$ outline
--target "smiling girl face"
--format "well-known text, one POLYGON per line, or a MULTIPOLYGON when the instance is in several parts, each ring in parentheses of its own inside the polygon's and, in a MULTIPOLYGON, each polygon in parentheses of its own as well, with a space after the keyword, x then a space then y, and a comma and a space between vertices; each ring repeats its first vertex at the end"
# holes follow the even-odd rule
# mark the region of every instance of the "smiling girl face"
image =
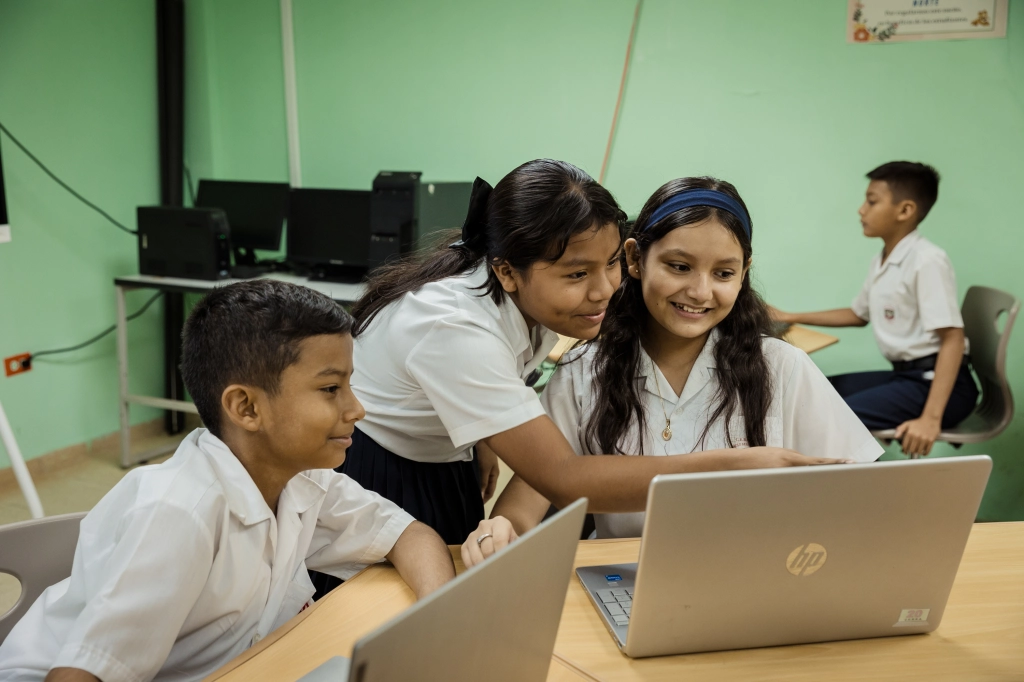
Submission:
POLYGON ((641 281, 643 297, 652 322, 675 336, 688 339, 695 339, 706 335, 731 312, 741 288, 749 262, 745 263, 742 247, 732 232, 717 220, 709 219, 699 223, 676 228, 649 246, 642 256, 634 239, 627 240, 625 247, 630 276, 641 281))

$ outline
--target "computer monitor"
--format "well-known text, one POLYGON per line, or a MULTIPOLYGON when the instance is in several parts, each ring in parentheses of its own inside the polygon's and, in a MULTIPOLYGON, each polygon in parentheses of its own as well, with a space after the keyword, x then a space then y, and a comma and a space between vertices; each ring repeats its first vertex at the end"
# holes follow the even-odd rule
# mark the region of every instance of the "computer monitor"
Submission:
POLYGON ((454 228, 461 228, 466 219, 473 182, 421 182, 418 188, 417 208, 418 216, 416 224, 414 250, 430 247, 436 239, 435 233, 454 228))
POLYGON ((255 263, 254 249, 275 250, 280 248, 283 226, 288 213, 289 187, 287 183, 232 181, 201 179, 195 204, 199 207, 220 208, 226 213, 231 232, 232 244, 235 251, 236 263, 251 265, 255 263))
POLYGON ((309 267, 313 278, 336 279, 359 279, 368 270, 371 227, 371 191, 308 188, 291 190, 288 220, 287 251, 289 261, 309 267))

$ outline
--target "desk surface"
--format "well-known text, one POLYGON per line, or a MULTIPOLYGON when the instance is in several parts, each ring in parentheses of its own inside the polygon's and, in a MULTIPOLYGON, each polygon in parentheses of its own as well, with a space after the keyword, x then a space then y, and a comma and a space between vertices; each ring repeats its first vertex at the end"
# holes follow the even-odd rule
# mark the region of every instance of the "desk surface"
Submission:
MULTIPOLYGON (((782 337, 785 341, 809 354, 838 342, 837 337, 799 325, 792 325, 782 337)), ((559 341, 549 354, 548 359, 556 363, 577 341, 569 337, 559 335, 559 341)))
MULTIPOLYGON (((200 293, 245 280, 236 279, 204 280, 143 275, 130 275, 115 278, 115 284, 129 288, 155 288, 167 291, 186 293, 200 293)), ((288 282, 308 287, 326 295, 339 302, 354 302, 363 295, 366 286, 361 283, 343 283, 309 279, 301 276, 285 273, 268 273, 267 278, 288 282)))
MULTIPOLYGON (((570 583, 548 680, 705 680, 775 680, 780 681, 859 680, 1024 680, 1024 522, 1020 523, 977 524, 973 529, 940 627, 931 634, 631 660, 620 653, 576 579, 570 583)), ((210 680, 295 679, 333 655, 349 655, 355 640, 413 602, 412 594, 391 567, 378 565, 367 569, 212 676, 210 680)), ((639 539, 581 541, 575 566, 636 561, 639 553, 639 539)), ((453 551, 459 571, 462 567, 456 547, 453 551)))

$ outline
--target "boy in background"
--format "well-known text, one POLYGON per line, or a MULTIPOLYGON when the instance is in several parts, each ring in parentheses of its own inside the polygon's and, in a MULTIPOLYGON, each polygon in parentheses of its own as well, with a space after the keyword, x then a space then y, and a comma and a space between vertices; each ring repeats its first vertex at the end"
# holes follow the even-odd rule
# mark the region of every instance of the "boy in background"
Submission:
POLYGON ((893 429, 907 455, 928 455, 942 428, 953 427, 972 412, 979 394, 970 370, 954 271, 946 252, 920 235, 918 228, 938 198, 939 175, 930 165, 896 160, 878 167, 866 175, 870 181, 859 213, 864 235, 883 240, 883 249, 872 261, 864 286, 849 308, 807 313, 772 312, 778 321, 832 327, 861 327, 871 323, 881 353, 893 364, 893 371, 860 372, 829 377, 830 381, 869 430, 893 429))
POLYGON ((388 558, 420 598, 455 576, 451 556, 438 535, 394 504, 332 470, 343 462, 356 423, 365 413, 348 385, 352 370, 352 318, 330 298, 306 288, 269 280, 252 280, 213 290, 195 307, 184 329, 183 377, 206 427, 189 434, 168 462, 131 471, 82 521, 71 577, 44 591, 0 647, 0 680, 88 681, 195 680, 205 677, 306 608, 314 592, 307 567, 346 579, 366 565, 388 558))

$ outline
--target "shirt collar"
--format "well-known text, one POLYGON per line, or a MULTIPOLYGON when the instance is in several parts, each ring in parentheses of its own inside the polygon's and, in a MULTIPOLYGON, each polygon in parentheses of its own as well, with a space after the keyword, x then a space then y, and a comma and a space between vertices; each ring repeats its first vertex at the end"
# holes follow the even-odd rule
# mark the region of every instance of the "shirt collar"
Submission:
POLYGON ((704 388, 714 377, 714 371, 716 367, 714 356, 714 349, 719 337, 718 329, 713 329, 696 359, 681 393, 677 399, 671 386, 655 363, 641 346, 641 360, 639 374, 643 378, 645 391, 661 398, 667 404, 675 406, 683 405, 704 388))
POLYGON ((914 248, 921 238, 920 233, 915 229, 898 242, 889 256, 882 264, 882 267, 890 264, 899 265, 914 248))
MULTIPOLYGON (((204 454, 211 465, 221 485, 230 510, 246 527, 257 524, 273 517, 273 513, 246 469, 226 444, 206 429, 201 427, 187 437, 204 454)), ((286 484, 279 501, 279 509, 283 503, 298 513, 304 513, 326 495, 326 490, 310 478, 304 472, 295 476, 286 484)))

